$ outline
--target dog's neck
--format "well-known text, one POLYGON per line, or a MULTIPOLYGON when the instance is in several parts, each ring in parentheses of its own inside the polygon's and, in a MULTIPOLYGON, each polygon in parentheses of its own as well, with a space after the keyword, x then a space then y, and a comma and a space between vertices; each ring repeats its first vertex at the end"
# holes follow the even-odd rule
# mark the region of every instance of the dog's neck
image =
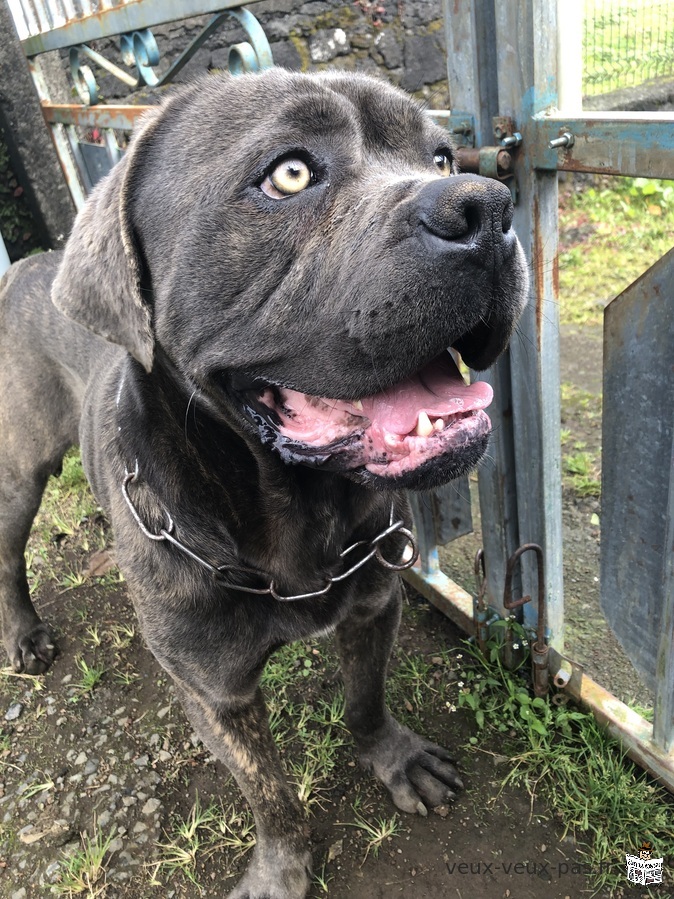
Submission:
POLYGON ((147 493, 144 501, 152 520, 165 522, 164 507, 180 522, 181 537, 188 545, 199 546, 207 558, 225 562, 235 558, 238 563, 285 579, 284 588, 289 592, 306 592, 324 585, 326 573, 337 574, 341 567, 340 552, 354 541, 371 539, 388 526, 393 502, 394 518, 407 518, 406 502, 401 496, 376 492, 334 473, 317 471, 303 466, 289 466, 235 422, 215 418, 192 385, 181 383, 170 363, 159 355, 149 375, 129 356, 114 394, 121 464, 130 470, 138 464, 147 493), (293 584, 287 581, 288 560, 293 560, 293 584))

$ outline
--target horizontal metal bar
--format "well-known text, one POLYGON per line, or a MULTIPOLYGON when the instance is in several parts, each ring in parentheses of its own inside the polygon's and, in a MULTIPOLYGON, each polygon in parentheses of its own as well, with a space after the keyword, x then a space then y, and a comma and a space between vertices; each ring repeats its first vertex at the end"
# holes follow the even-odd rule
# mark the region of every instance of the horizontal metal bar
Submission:
MULTIPOLYGON (((65 25, 43 33, 33 35, 21 41, 24 52, 29 57, 47 51, 64 48, 102 38, 139 30, 203 14, 209 14, 241 6, 241 0, 199 0, 195 3, 191 0, 132 0, 124 5, 104 9, 97 13, 72 21, 65 25)), ((249 5, 258 0, 250 0, 249 5)))
POLYGON ((84 127, 110 128, 122 130, 132 130, 137 120, 146 112, 155 107, 147 105, 106 105, 87 107, 77 104, 54 104, 43 102, 42 107, 44 118, 50 124, 78 125, 84 127))
MULTIPOLYGON (((599 723, 605 726, 611 735, 618 739, 631 759, 650 773, 670 791, 674 794, 674 752, 666 752, 653 742, 653 725, 590 678, 583 672, 578 688, 573 677, 565 689, 573 698, 590 709, 599 723)), ((563 658, 551 648, 550 653, 551 671, 556 672, 563 658)))
MULTIPOLYGON (((576 669, 564 688, 574 699, 588 708, 613 737, 619 741, 630 758, 650 773, 671 792, 674 793, 674 752, 666 752, 653 742, 653 725, 590 678, 576 669)), ((438 569, 426 575, 416 566, 403 573, 405 580, 464 631, 470 635, 474 633, 472 596, 438 569)), ((550 672, 556 674, 564 663, 569 667, 569 662, 551 646, 550 651, 550 672)))
POLYGON ((417 565, 403 573, 404 579, 415 589, 466 633, 470 635, 474 633, 473 603, 472 596, 448 577, 441 570, 435 570, 430 573, 423 574, 417 565))
POLYGON ((525 140, 533 154, 534 165, 537 169, 588 172, 637 177, 674 178, 674 114, 670 112, 662 113, 586 113, 577 118, 557 115, 532 119, 526 127, 525 140), (551 150, 548 142, 561 136, 565 132, 571 133, 574 138, 573 146, 560 150, 551 150))

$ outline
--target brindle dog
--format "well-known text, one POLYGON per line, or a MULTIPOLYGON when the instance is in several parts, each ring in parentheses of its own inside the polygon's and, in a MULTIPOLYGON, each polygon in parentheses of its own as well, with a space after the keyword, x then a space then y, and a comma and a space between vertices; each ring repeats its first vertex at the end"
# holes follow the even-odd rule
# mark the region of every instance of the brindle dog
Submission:
POLYGON ((284 778, 258 683, 267 658, 283 643, 335 632, 347 698, 346 719, 362 762, 387 786, 398 809, 424 815, 462 785, 446 751, 398 724, 384 705, 384 679, 402 608, 399 575, 380 562, 400 563, 411 522, 404 489, 431 489, 474 467, 488 441, 490 387, 463 383, 448 347, 477 370, 492 364, 509 339, 528 288, 522 251, 511 228, 512 206, 508 190, 496 181, 458 174, 449 137, 407 95, 372 78, 333 72, 308 77, 275 69, 260 75, 209 78, 175 93, 145 117, 125 157, 96 189, 76 222, 65 251, 23 260, 6 274, 0 296, 0 606, 5 646, 16 671, 43 673, 56 657, 55 641, 29 600, 23 551, 46 481, 70 446, 79 441, 88 479, 113 528, 117 556, 149 647, 174 680, 185 709, 207 747, 231 769, 255 813, 258 840, 252 860, 230 899, 302 899, 308 889, 310 857, 299 800, 284 778))

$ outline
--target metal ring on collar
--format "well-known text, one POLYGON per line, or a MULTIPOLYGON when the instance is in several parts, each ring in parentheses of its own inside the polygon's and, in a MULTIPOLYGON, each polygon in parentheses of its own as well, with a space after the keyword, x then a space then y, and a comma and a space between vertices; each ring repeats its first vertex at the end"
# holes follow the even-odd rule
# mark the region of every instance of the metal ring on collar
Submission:
POLYGON ((130 472, 125 467, 125 475, 122 485, 122 493, 131 513, 143 534, 150 539, 159 542, 167 540, 169 535, 174 531, 174 522, 168 510, 164 507, 164 511, 169 525, 158 533, 153 533, 149 531, 140 517, 132 501, 128 491, 128 485, 138 477, 139 469, 137 459, 135 465, 134 471, 130 472))

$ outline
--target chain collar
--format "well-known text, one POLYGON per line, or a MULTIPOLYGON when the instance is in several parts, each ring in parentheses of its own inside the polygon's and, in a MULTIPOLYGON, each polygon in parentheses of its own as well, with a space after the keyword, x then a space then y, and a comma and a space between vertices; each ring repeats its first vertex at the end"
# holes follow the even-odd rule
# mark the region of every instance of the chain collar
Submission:
POLYGON ((373 558, 386 569, 393 571, 401 571, 409 569, 417 560, 419 552, 415 538, 410 530, 404 526, 404 520, 394 521, 393 502, 391 506, 389 526, 369 541, 365 540, 358 541, 344 549, 340 554, 340 559, 346 559, 352 552, 360 547, 367 547, 365 555, 340 574, 333 577, 327 575, 325 585, 322 589, 307 593, 287 596, 279 594, 275 587, 275 582, 262 572, 242 566, 230 565, 214 565, 176 538, 174 534, 175 527, 173 518, 165 506, 166 526, 154 534, 144 524, 129 494, 129 485, 138 479, 139 470, 137 460, 133 472, 126 468, 121 488, 122 494, 132 515, 142 532, 148 539, 159 542, 169 542, 179 550, 218 577, 225 577, 230 574, 241 574, 269 580, 268 587, 256 588, 227 583, 229 589, 260 595, 270 595, 279 602, 292 602, 324 595, 329 592, 334 584, 343 581, 360 569, 373 558), (407 548, 404 560, 398 563, 388 561, 382 554, 381 543, 395 532, 406 538, 407 548))

